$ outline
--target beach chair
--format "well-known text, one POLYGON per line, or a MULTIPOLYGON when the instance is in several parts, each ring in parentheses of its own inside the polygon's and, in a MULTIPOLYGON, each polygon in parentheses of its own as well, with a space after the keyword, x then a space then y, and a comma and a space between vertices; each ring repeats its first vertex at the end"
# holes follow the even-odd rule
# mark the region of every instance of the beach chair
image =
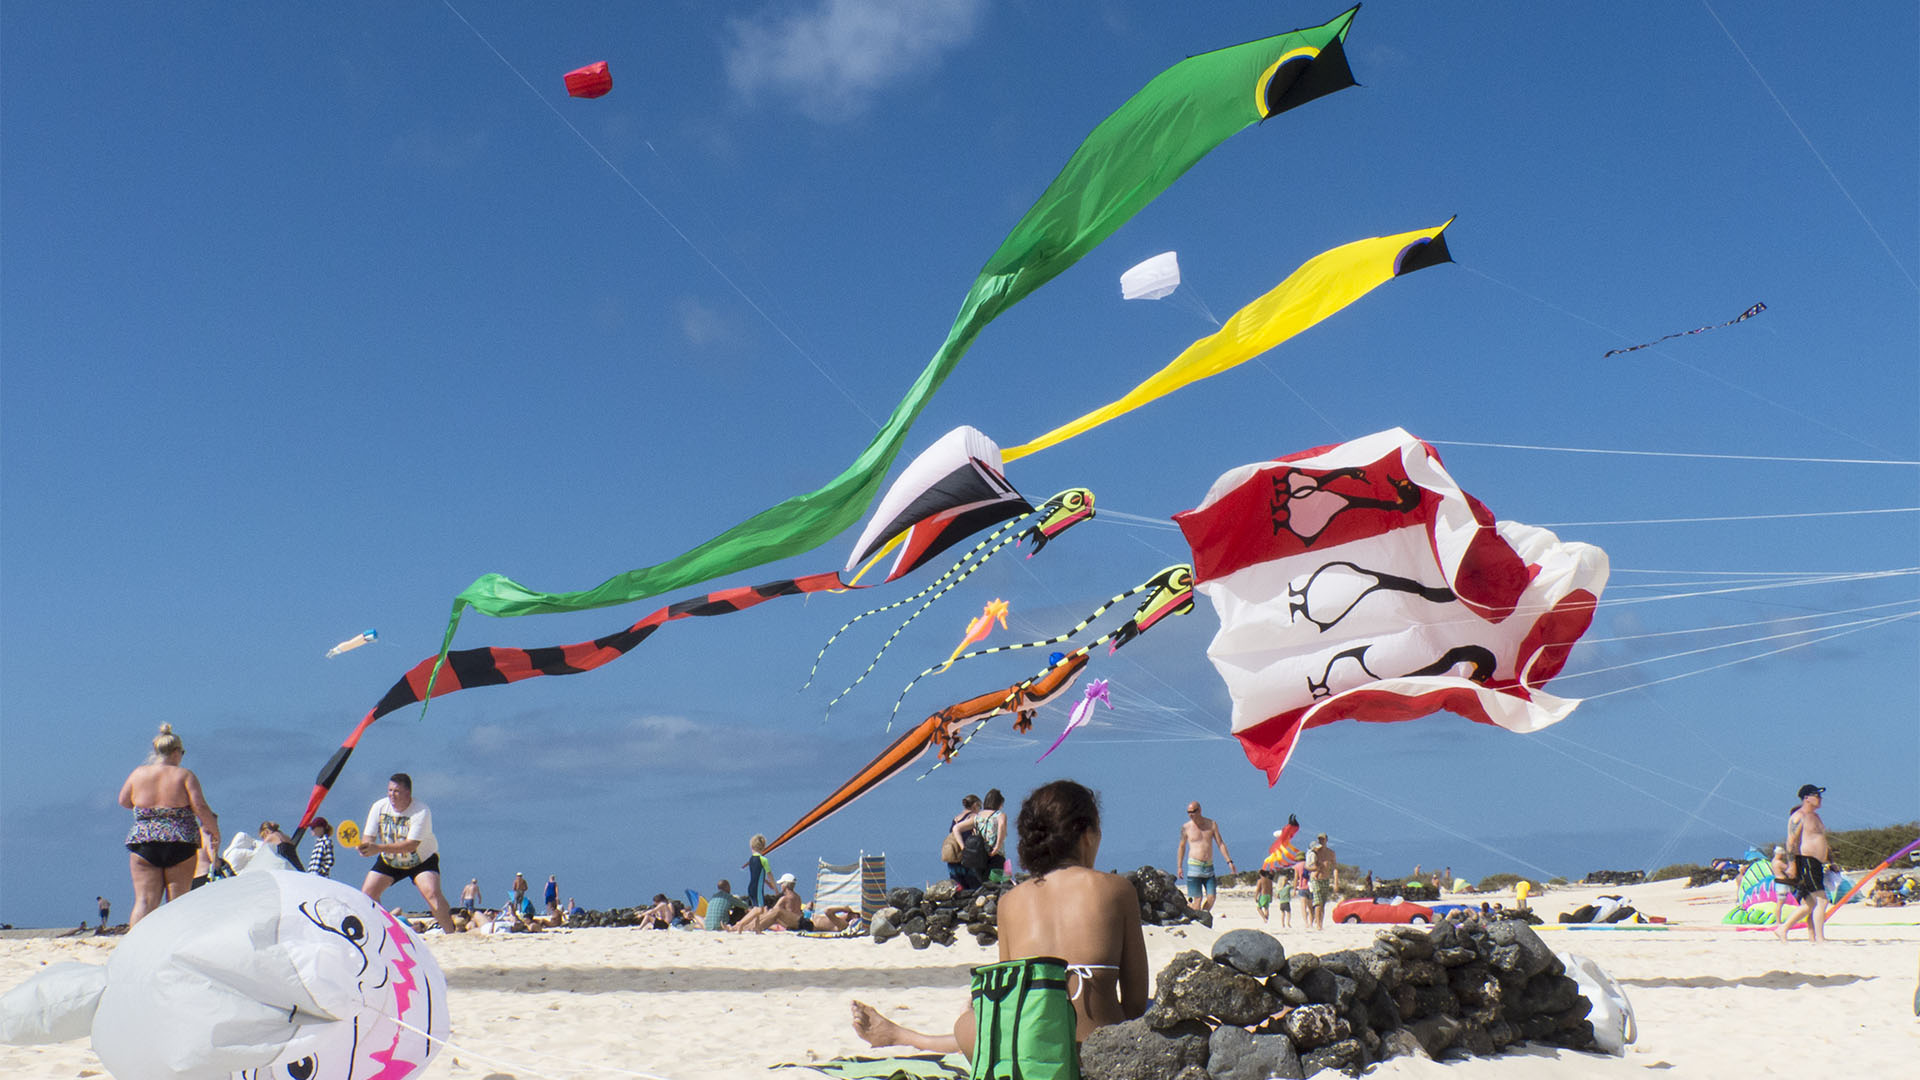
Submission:
POLYGON ((823 858, 818 865, 812 911, 822 912, 832 907, 842 906, 856 910, 861 908, 862 900, 860 863, 841 865, 828 864, 823 858))
POLYGON ((860 859, 861 887, 860 896, 860 908, 863 918, 870 920, 875 913, 887 905, 886 858, 884 854, 870 855, 863 853, 860 859))

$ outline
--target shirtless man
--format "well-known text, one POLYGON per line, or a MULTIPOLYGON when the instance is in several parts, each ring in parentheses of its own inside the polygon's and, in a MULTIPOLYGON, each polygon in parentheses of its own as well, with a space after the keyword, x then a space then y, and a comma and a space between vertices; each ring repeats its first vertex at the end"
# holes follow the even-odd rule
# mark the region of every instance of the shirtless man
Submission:
POLYGON ((1186 894, 1193 907, 1202 911, 1211 911, 1217 899, 1217 880, 1213 859, 1213 846, 1218 845, 1221 857, 1227 862, 1230 874, 1236 869, 1215 821, 1201 815, 1201 805, 1195 800, 1187 806, 1188 820, 1181 826, 1174 864, 1176 880, 1183 875, 1186 879, 1186 894))
POLYGON ((1799 790, 1801 805, 1790 814, 1786 850, 1788 858, 1795 861, 1797 870, 1791 888, 1802 906, 1794 915, 1776 928, 1775 933, 1783 942, 1787 940, 1792 926, 1803 918, 1807 919, 1810 938, 1816 943, 1824 940, 1823 919, 1828 903, 1824 885, 1826 865, 1831 856, 1825 826, 1818 813, 1823 801, 1824 788, 1806 783, 1799 790))
POLYGON ((1310 880, 1309 907, 1310 924, 1315 930, 1323 929, 1327 907, 1338 885, 1338 869, 1335 853, 1328 843, 1327 835, 1323 833, 1317 836, 1307 858, 1310 880))
POLYGON ((762 932, 777 925, 790 930, 813 930, 812 923, 802 917, 802 901, 797 892, 795 876, 789 873, 780 875, 776 883, 780 892, 770 907, 752 909, 729 929, 735 932, 762 932))

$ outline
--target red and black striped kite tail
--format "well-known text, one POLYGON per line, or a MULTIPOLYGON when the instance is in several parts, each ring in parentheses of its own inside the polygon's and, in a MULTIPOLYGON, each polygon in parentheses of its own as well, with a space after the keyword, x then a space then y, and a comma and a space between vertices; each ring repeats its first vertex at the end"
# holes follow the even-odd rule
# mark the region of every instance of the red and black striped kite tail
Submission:
POLYGON ((436 682, 432 678, 439 656, 423 658, 387 691, 321 769, 299 828, 304 833, 367 728, 379 718, 417 703, 468 688, 508 684, 541 676, 578 674, 597 669, 627 654, 664 624, 682 619, 730 614, 778 597, 807 594, 844 588, 836 571, 753 586, 720 590, 660 608, 622 631, 586 642, 538 648, 485 647, 448 652, 436 682))

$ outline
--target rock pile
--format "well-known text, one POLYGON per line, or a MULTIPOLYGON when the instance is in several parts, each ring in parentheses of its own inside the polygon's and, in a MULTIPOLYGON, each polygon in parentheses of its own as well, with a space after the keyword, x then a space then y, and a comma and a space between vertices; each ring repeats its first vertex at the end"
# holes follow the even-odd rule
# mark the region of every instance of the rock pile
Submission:
POLYGON ((871 935, 876 945, 897 937, 905 937, 915 949, 923 949, 932 944, 953 945, 959 931, 969 932, 980 945, 997 944, 997 906, 1000 896, 1013 886, 1011 882, 991 884, 963 892, 951 880, 935 882, 924 889, 907 887, 893 889, 887 894, 888 905, 874 914, 871 920, 871 935))
MULTIPOLYGON (((887 893, 888 905, 875 913, 871 921, 871 936, 876 944, 904 936, 916 950, 933 944, 952 945, 960 932, 969 932, 980 945, 997 944, 997 907, 1000 897, 1014 885, 1008 881, 961 892, 952 881, 938 881, 925 888, 896 888, 887 893)), ((1147 865, 1124 875, 1134 886, 1139 897, 1142 922, 1151 925, 1172 925, 1195 921, 1211 927, 1212 915, 1191 908, 1176 879, 1166 872, 1147 865)))
POLYGON ((1582 884, 1614 886, 1642 884, 1646 879, 1646 872, 1642 870, 1620 871, 1597 870, 1589 873, 1583 880, 1582 884))
POLYGON ((1492 1055, 1527 1040, 1586 1051, 1595 1047, 1589 1004, 1548 946, 1524 922, 1443 923, 1429 930, 1398 926, 1382 932, 1370 948, 1287 956, 1278 940, 1259 930, 1233 930, 1216 940, 1210 957, 1194 951, 1180 953, 1158 977, 1156 999, 1144 1017, 1097 1030, 1082 1046, 1081 1067, 1085 1080, 1257 1080, 1307 1077, 1328 1068, 1354 1077, 1371 1064, 1400 1056, 1445 1059, 1492 1055))

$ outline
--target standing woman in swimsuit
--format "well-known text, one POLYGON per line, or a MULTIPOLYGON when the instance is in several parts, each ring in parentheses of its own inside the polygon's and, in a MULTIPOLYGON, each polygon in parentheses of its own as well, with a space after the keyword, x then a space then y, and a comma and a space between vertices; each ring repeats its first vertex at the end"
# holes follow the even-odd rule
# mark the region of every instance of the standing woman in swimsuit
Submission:
POLYGON ((162 724, 147 761, 130 773, 119 792, 118 804, 134 811, 134 824, 126 839, 135 902, 128 921, 131 927, 167 899, 180 897, 189 890, 195 869, 194 857, 204 842, 217 851, 221 840, 217 815, 210 809, 195 773, 180 766, 185 747, 169 725, 162 724))
MULTIPOLYGON (((1072 1042, 1082 1042, 1097 1028, 1141 1017, 1148 1008, 1150 976, 1136 890, 1126 878, 1092 869, 1101 839, 1097 796, 1072 780, 1058 780, 1034 790, 1021 806, 1017 822, 1019 860, 1034 876, 1007 893, 998 902, 999 955, 1002 962, 1057 957, 1066 969, 1066 988, 1076 1020, 1072 1042)), ((975 1016, 971 1010, 961 1013, 951 1033, 929 1034, 904 1029, 871 1006, 855 1001, 852 1006, 854 1032, 873 1046, 906 1045, 929 1051, 974 1054, 975 1016)))

